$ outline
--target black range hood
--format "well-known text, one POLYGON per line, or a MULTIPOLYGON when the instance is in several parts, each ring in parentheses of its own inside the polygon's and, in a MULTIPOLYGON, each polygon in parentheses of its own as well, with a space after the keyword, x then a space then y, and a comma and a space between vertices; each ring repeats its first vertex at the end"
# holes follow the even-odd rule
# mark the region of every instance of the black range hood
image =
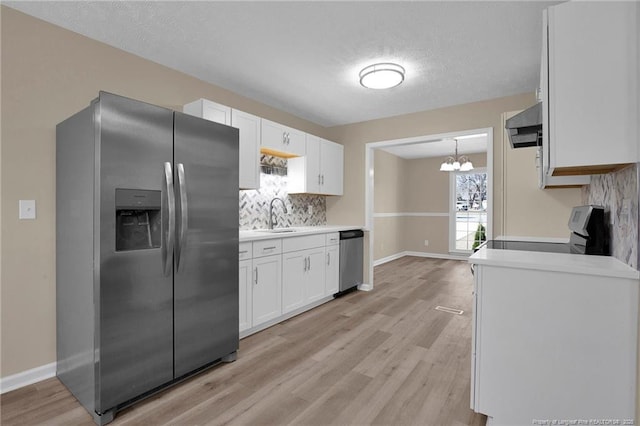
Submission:
POLYGON ((507 130, 512 148, 517 148, 538 146, 542 146, 542 103, 538 103, 533 106, 506 120, 505 129, 507 130))

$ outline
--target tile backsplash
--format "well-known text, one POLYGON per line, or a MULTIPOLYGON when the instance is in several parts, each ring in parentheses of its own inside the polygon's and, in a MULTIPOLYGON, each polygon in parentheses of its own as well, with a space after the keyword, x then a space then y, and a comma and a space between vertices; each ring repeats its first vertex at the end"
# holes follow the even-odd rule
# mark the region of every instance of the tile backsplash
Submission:
POLYGON ((287 165, 287 160, 262 154, 261 159, 260 190, 240 190, 239 195, 239 229, 244 230, 267 228, 269 224, 269 210, 271 201, 276 197, 281 198, 285 203, 288 214, 284 213, 282 203, 275 201, 273 210, 276 222, 273 227, 302 226, 315 226, 326 225, 326 207, 325 196, 308 194, 287 194, 287 177, 284 173, 287 165))
POLYGON ((638 204, 638 163, 613 173, 592 176, 591 184, 583 188, 582 193, 583 203, 604 206, 610 220, 611 246, 611 255, 634 268, 638 269, 638 223, 639 219, 638 204), (622 208, 624 200, 628 200, 628 211, 622 208))

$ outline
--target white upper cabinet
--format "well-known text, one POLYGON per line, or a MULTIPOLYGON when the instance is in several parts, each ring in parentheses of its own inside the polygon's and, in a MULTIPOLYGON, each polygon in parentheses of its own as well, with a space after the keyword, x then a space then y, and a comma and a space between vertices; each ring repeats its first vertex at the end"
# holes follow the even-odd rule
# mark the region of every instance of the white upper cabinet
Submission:
POLYGON ((183 106, 183 112, 192 115, 207 119, 218 123, 232 126, 239 129, 239 189, 259 189, 260 184, 259 179, 259 162, 261 127, 261 118, 205 99, 200 99, 183 106))
POLYGON ((231 125, 231 108, 205 99, 200 99, 183 106, 183 112, 187 114, 199 117, 222 124, 231 125))
POLYGON ((239 159, 240 163, 239 174, 239 185, 240 189, 259 189, 260 185, 260 148, 261 118, 238 110, 232 109, 231 114, 231 126, 239 129, 239 159))
POLYGON ((597 2, 578 1, 564 3, 548 8, 545 15, 543 50, 547 48, 547 56, 543 58, 542 83, 545 120, 545 151, 544 166, 550 175, 590 174, 608 172, 639 160, 638 139, 638 30, 639 3, 635 2, 597 2))
POLYGON ((339 144, 325 140, 320 140, 320 155, 321 175, 322 193, 329 195, 343 195, 343 182, 344 166, 343 162, 344 150, 343 146, 339 144))
POLYGON ((343 195, 343 146, 312 135, 306 134, 306 156, 288 160, 288 193, 309 193, 329 195, 343 195))
POLYGON ((305 133, 301 131, 265 119, 261 120, 262 131, 261 140, 261 150, 263 153, 287 158, 296 157, 305 155, 305 133))

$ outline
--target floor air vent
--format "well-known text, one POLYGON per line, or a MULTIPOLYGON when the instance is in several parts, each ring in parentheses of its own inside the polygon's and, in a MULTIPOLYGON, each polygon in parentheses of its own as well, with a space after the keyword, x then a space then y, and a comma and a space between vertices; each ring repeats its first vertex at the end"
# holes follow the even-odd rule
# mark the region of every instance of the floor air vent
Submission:
POLYGON ((457 315, 462 315, 464 311, 462 310, 451 308, 442 306, 438 306, 434 309, 441 311, 457 315))

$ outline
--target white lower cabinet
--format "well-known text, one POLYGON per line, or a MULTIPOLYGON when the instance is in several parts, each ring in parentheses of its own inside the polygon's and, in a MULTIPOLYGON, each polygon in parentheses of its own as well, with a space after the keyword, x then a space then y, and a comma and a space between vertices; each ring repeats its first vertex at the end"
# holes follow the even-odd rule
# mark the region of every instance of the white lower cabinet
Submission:
POLYGON ((638 314, 638 279, 618 277, 613 268, 611 276, 564 272, 540 269, 478 264, 475 268, 475 282, 472 331, 471 378, 471 409, 488 416, 492 425, 522 425, 535 423, 532 419, 622 419, 617 423, 608 423, 604 420, 591 424, 635 424, 638 314))
POLYGON ((239 263, 239 331, 241 332, 252 327, 252 278, 253 274, 252 263, 252 259, 242 260, 239 263))
POLYGON ((253 263, 252 310, 252 316, 254 325, 263 323, 282 315, 281 276, 282 256, 279 254, 270 256, 253 259, 253 263))
POLYGON ((331 300, 332 296, 339 291, 339 232, 334 232, 246 242, 240 243, 239 284, 239 331, 243 337, 304 311, 312 308, 318 304, 331 300))
POLYGON ((326 249, 325 286, 325 295, 333 295, 339 291, 339 245, 335 245, 333 246, 328 246, 326 249))
POLYGON ((305 305, 312 303, 325 297, 325 277, 324 258, 325 250, 323 246, 318 248, 287 253, 283 254, 283 279, 282 283, 283 305, 283 313, 291 312, 305 305))
POLYGON ((285 253, 283 257, 282 296, 283 300, 283 313, 288 313, 300 307, 304 304, 304 289, 303 284, 305 277, 307 259, 303 251, 297 251, 299 252, 285 253))
POLYGON ((306 273, 303 281, 304 285, 305 301, 305 305, 321 299, 325 296, 325 247, 320 247, 315 249, 306 250, 307 266, 306 273))

